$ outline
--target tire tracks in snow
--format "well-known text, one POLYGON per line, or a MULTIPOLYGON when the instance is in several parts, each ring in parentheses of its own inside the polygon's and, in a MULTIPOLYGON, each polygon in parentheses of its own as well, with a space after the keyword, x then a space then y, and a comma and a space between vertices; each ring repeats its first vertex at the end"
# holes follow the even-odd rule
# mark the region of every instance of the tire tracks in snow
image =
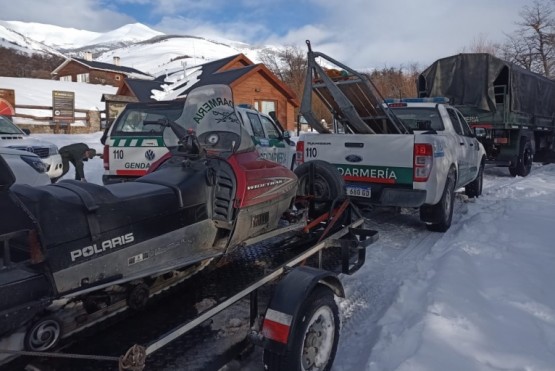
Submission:
MULTIPOLYGON (((431 262, 425 262, 425 258, 431 254, 433 247, 446 233, 454 233, 473 215, 467 215, 469 211, 468 203, 481 201, 486 203, 485 207, 495 209, 496 194, 513 187, 527 178, 503 177, 498 169, 486 170, 483 195, 475 201, 471 201, 463 194, 457 193, 453 219, 454 228, 444 233, 430 232, 419 220, 418 209, 402 209, 401 214, 390 211, 375 211, 365 214, 367 218, 366 227, 380 231, 380 240, 367 248, 366 264, 354 276, 341 276, 346 289, 346 298, 338 300, 342 322, 341 336, 336 360, 333 367, 335 371, 343 370, 366 369, 374 346, 378 340, 381 330, 379 321, 398 297, 399 291, 405 281, 413 282, 419 279, 419 274, 431 262)), ((434 260, 443 254, 434 251, 434 260)), ((539 165, 534 167, 531 174, 538 170, 539 165)))
MULTIPOLYGON (((342 326, 340 342, 337 357, 332 370, 346 370, 365 369, 372 350, 379 337, 381 329, 378 322, 397 297, 397 293, 403 282, 416 274, 418 270, 418 263, 428 255, 433 245, 441 238, 443 234, 428 231, 423 223, 419 221, 418 211, 409 210, 407 215, 392 216, 386 223, 377 222, 370 214, 366 224, 368 228, 379 230, 380 239, 374 244, 367 247, 367 259, 365 264, 357 274, 350 276, 343 276, 342 280, 346 288, 346 298, 339 301, 342 318, 342 326)), ((458 196, 455 211, 456 213, 462 207, 458 196)))

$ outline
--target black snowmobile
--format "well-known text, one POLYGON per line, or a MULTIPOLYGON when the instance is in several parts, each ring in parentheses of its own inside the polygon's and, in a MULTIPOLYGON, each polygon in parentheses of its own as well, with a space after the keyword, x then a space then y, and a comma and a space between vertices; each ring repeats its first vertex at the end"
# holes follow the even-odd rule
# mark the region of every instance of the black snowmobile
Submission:
MULTIPOLYGON (((80 303, 91 313, 112 300, 111 295, 124 295, 129 307, 141 307, 149 297, 149 286, 156 278, 175 271, 197 272, 209 261, 243 244, 248 239, 275 231, 284 214, 302 219, 306 217, 306 212, 288 212, 295 203, 297 192, 304 194, 314 188, 329 200, 342 195, 341 176, 329 181, 319 173, 311 176, 320 179, 316 188, 283 166, 260 158, 250 137, 243 128, 235 112, 230 88, 223 85, 211 85, 198 88, 189 94, 184 104, 182 116, 175 122, 156 122, 150 124, 167 126, 181 141, 170 157, 153 166, 156 170, 133 182, 105 186, 69 180, 46 186, 37 187, 15 184, 13 174, 0 155, 0 285, 0 338, 25 327, 24 347, 28 350, 42 351, 51 349, 62 336, 62 327, 52 304, 61 300, 80 303)), ((310 172, 301 169, 302 178, 310 172)))

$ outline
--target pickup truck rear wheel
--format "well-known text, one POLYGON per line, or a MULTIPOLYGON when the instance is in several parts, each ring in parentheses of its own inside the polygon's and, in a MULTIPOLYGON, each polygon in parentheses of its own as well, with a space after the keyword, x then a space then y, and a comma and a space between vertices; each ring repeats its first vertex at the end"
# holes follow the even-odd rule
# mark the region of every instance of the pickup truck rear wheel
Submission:
POLYGON ((477 177, 470 183, 465 186, 465 193, 468 197, 472 198, 473 197, 478 197, 482 194, 483 184, 483 178, 484 164, 483 162, 480 166, 477 177))
POLYGON ((317 217, 325 212, 329 211, 332 201, 337 200, 341 200, 345 198, 345 190, 343 178, 335 166, 327 162, 320 160, 314 160, 299 165, 294 171, 298 178, 298 183, 297 195, 302 196, 314 196, 314 206, 308 215, 311 217, 317 217), (311 180, 311 166, 313 169, 313 176, 311 180))
POLYGON ((443 232, 447 231, 451 225, 455 198, 455 183, 456 179, 455 172, 452 168, 448 174, 444 190, 440 201, 434 205, 423 205, 420 209, 420 219, 427 222, 426 226, 429 231, 443 232))

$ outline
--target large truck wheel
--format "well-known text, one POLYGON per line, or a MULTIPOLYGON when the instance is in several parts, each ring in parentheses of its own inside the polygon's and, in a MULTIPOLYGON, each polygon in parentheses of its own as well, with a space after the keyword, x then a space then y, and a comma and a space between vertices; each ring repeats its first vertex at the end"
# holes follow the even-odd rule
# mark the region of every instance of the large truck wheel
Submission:
POLYGON ((446 181, 445 187, 440 201, 434 205, 424 205, 420 207, 420 216, 421 220, 427 222, 426 226, 428 230, 438 232, 445 232, 450 228, 452 220, 455 196, 455 188, 456 178, 454 169, 450 169, 446 181))
POLYGON ((327 371, 331 369, 338 345, 340 324, 338 309, 332 292, 329 288, 318 285, 304 303, 297 317, 296 321, 292 324, 288 347, 284 354, 277 354, 265 349, 263 357, 265 370, 270 371, 280 371, 284 370, 297 371, 327 371))
POLYGON ((526 141, 526 138, 522 138, 521 142, 516 166, 509 167, 509 171, 512 177, 518 176, 525 177, 530 173, 532 165, 533 159, 532 149, 530 143, 531 142, 526 141))
POLYGON ((482 194, 483 186, 483 181, 484 163, 482 162, 479 169, 477 177, 470 183, 465 186, 465 193, 468 197, 472 198, 474 197, 478 197, 482 194))
POLYGON ((294 171, 298 178, 299 183, 297 190, 297 195, 304 196, 314 196, 314 206, 310 213, 309 217, 316 217, 328 211, 333 200, 341 200, 345 198, 345 193, 344 180, 336 167, 329 163, 321 160, 313 160, 299 165, 294 171), (312 185, 310 176, 311 168, 313 166, 313 172, 312 185))
POLYGON ((532 149, 530 144, 531 143, 527 142, 522 145, 521 143, 521 151, 518 162, 517 167, 517 175, 524 177, 529 175, 532 166, 533 158, 532 149))

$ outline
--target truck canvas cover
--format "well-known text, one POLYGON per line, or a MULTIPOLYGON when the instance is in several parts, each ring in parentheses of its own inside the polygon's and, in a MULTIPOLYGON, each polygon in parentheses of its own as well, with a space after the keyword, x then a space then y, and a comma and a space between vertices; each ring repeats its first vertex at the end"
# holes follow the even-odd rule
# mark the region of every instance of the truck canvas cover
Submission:
POLYGON ((485 111, 496 112, 495 86, 506 86, 509 99, 509 111, 519 113, 541 117, 552 117, 555 112, 555 81, 493 56, 485 53, 472 53, 470 54, 459 54, 438 60, 421 73, 418 79, 418 89, 420 97, 444 96, 449 98, 451 104, 459 106, 472 106, 485 111))

